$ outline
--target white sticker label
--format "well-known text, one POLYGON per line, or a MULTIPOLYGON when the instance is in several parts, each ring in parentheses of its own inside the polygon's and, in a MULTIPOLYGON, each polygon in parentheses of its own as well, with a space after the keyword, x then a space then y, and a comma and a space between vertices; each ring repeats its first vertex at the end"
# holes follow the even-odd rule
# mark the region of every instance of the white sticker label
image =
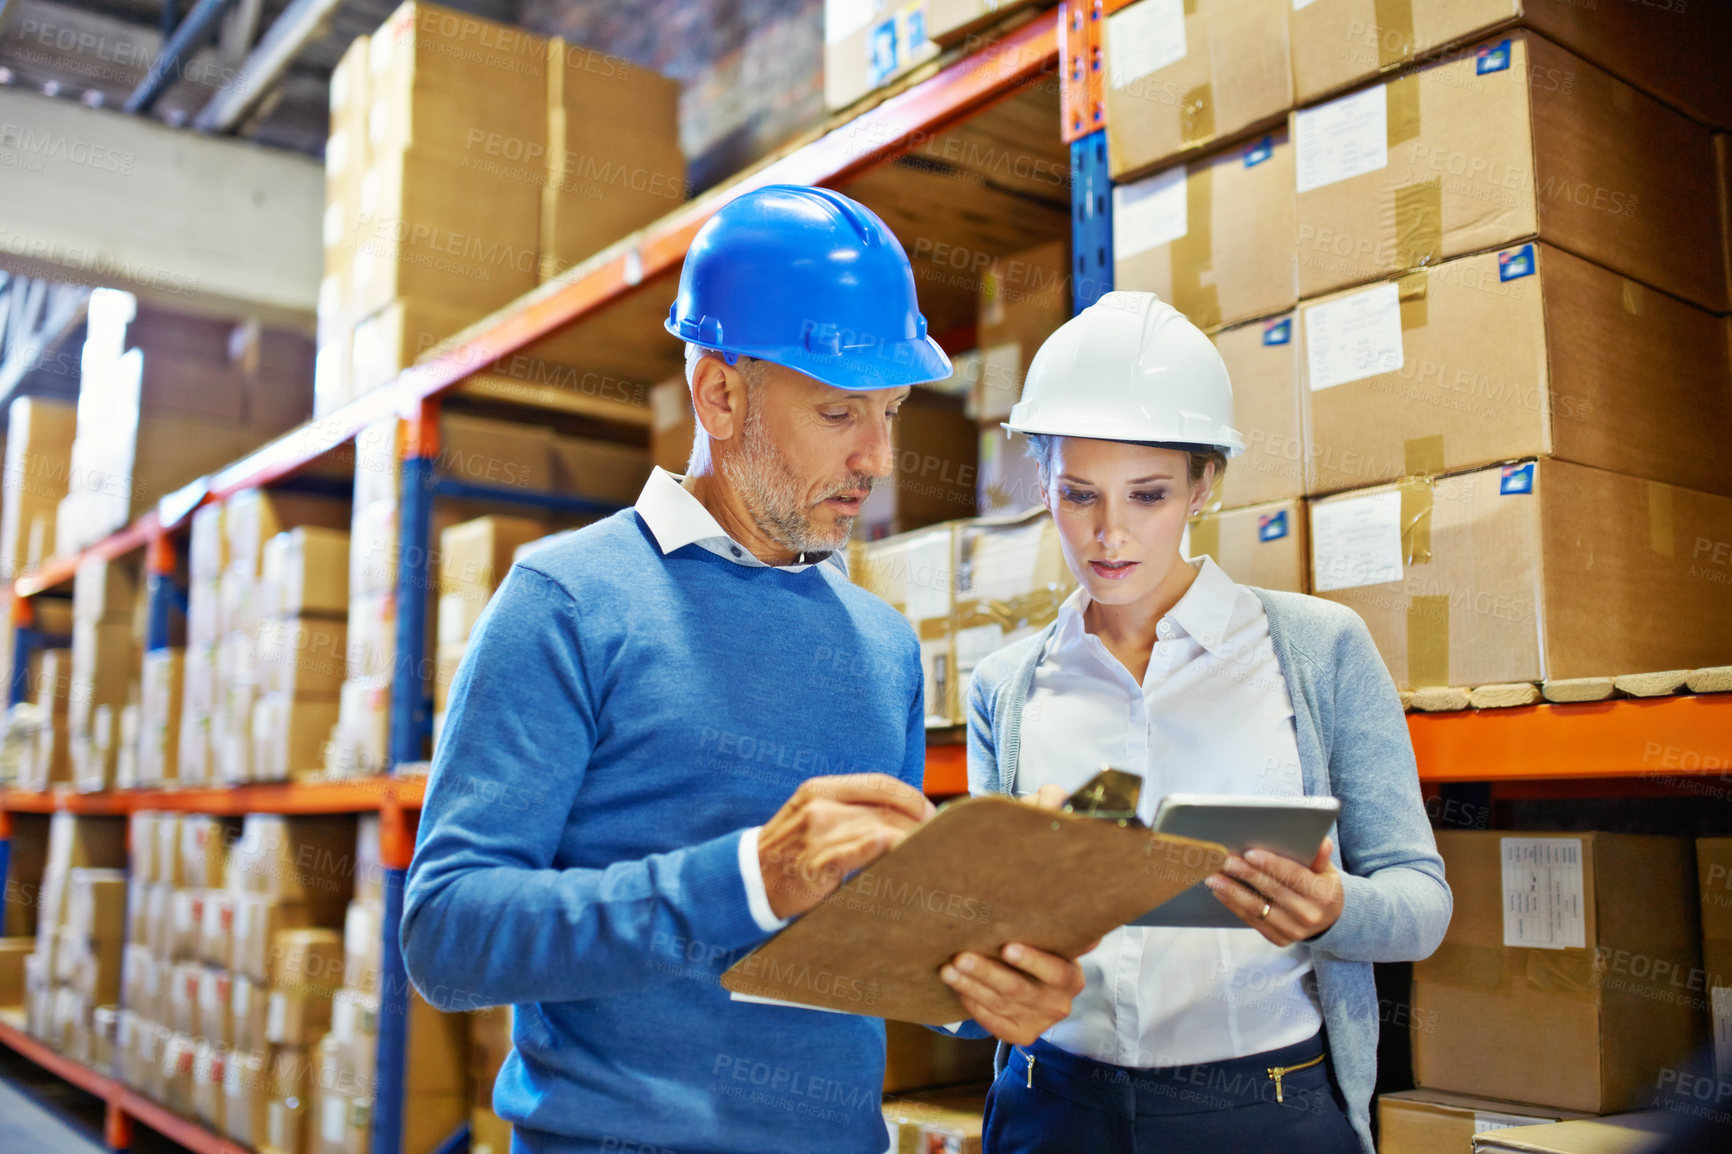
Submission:
POLYGON ((1304 312, 1308 385, 1313 392, 1377 375, 1400 371, 1405 360, 1401 323, 1399 288, 1388 282, 1336 300, 1310 306, 1304 312))
POLYGON ((1475 1134, 1492 1131, 1554 1122, 1556 1119, 1537 1117, 1528 1117, 1497 1113, 1485 1113, 1475 1112, 1473 1116, 1473 1130, 1475 1134))
POLYGON ((1582 840, 1578 838, 1502 838, 1503 944, 1507 947, 1558 949, 1585 947, 1585 914, 1582 840))
POLYGON ((1146 180, 1113 188, 1114 212, 1113 223, 1115 259, 1122 260, 1184 237, 1188 233, 1187 167, 1180 165, 1146 180))
POLYGON ((320 1124, 321 1136, 326 1143, 342 1144, 347 1116, 347 1099, 334 1095, 329 1095, 322 1099, 320 1124))
POLYGON ((1183 0, 1143 0, 1109 17, 1109 46, 1110 88, 1122 88, 1143 77, 1184 59, 1187 53, 1183 0))
POLYGON ((274 991, 270 994, 267 1006, 266 1036, 270 1041, 286 1041, 286 1032, 288 1012, 287 995, 281 991, 274 991))
POLYGON ((1314 554, 1314 582, 1316 593, 1401 581, 1404 563, 1401 541, 1400 492, 1392 490, 1359 497, 1314 504, 1311 514, 1314 554))
POLYGON ((1294 117, 1294 138, 1297 191, 1301 193, 1387 167, 1388 159, 1387 120, 1387 89, 1381 84, 1312 109, 1299 110, 1294 117))
POLYGON ((1732 1084, 1732 987, 1715 987, 1710 991, 1711 1009, 1711 1030, 1713 1041, 1717 1084, 1722 1086, 1732 1084))
POLYGON ((874 9, 873 0, 825 0, 824 8, 825 18, 825 35, 827 43, 837 43, 867 24, 871 20, 874 9))

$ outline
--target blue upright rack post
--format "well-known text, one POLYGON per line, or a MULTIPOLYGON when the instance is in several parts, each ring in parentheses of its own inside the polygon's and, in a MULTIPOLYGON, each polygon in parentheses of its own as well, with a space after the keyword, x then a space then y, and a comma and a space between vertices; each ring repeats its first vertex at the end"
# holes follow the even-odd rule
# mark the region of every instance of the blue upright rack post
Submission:
POLYGON ((166 533, 151 539, 147 551, 147 590, 148 608, 146 650, 151 652, 170 648, 172 614, 177 611, 184 614, 186 607, 186 593, 177 587, 174 578, 177 566, 177 557, 173 541, 166 533))
MULTIPOLYGON (((434 461, 437 455, 438 401, 423 400, 415 417, 400 424, 399 453, 401 466, 396 614, 396 659, 393 669, 389 752, 393 768, 422 760, 424 743, 430 733, 431 719, 425 684, 425 627, 431 571, 430 535, 434 461)), ((375 1095, 371 1137, 372 1154, 401 1154, 409 988, 400 946, 404 886, 414 844, 406 814, 397 806, 387 806, 381 811, 381 859, 385 891, 375 1095)))
POLYGON ((1105 129, 1098 129, 1071 142, 1071 167, 1073 291, 1073 313, 1079 313, 1113 288, 1112 187, 1109 171, 1105 129))

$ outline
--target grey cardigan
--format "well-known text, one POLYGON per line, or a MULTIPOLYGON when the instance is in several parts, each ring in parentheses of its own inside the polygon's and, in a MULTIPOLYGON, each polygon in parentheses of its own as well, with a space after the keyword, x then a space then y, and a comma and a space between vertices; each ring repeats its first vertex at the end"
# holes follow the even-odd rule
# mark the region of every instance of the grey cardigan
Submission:
MULTIPOLYGON (((1369 1107, 1375 1081, 1380 1012, 1371 963, 1418 960, 1432 954, 1443 938, 1453 903, 1420 794, 1415 760, 1398 694, 1363 622, 1352 610, 1332 602, 1298 594, 1252 589, 1265 607, 1274 650, 1293 702, 1304 790, 1309 795, 1333 795, 1342 801, 1333 861, 1343 871, 1344 903, 1340 920, 1309 944, 1332 1064, 1353 1125, 1368 1154, 1373 1151, 1369 1107)), ((975 668, 969 702, 968 774, 971 793, 1012 793, 1017 771, 1022 707, 1054 626, 990 655, 975 668)))

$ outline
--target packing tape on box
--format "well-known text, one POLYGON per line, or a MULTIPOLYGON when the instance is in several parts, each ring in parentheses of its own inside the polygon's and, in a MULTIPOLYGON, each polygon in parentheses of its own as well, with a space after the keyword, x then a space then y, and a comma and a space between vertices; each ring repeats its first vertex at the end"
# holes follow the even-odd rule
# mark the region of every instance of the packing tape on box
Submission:
POLYGON ((1578 998, 1594 998, 1600 991, 1594 950, 1581 948, 1559 949, 1526 948, 1444 942, 1428 959, 1415 965, 1414 980, 1416 988, 1425 983, 1503 992, 1521 989, 1533 992, 1578 998))
POLYGON ((1215 135, 1215 118, 1212 97, 1212 86, 1206 82, 1186 90, 1180 103, 1181 139, 1187 145, 1207 141, 1215 135))
POLYGON ((1024 627, 1043 627, 1056 619, 1059 609, 1069 594, 1068 590, 1042 588, 1010 599, 986 599, 961 601, 956 605, 955 628, 960 629, 995 623, 1007 631, 1024 627))
POLYGON ((1449 686, 1449 622, 1450 608, 1448 595, 1421 595, 1412 597, 1407 611, 1408 683, 1415 688, 1444 687, 1449 686))
POLYGON ((1626 312, 1634 316, 1642 316, 1645 312, 1646 289, 1643 285, 1627 278, 1622 278, 1622 304, 1626 312))
POLYGON ((1442 433, 1404 440, 1404 473, 1409 476, 1432 476, 1445 471, 1445 443, 1442 433))
MULTIPOLYGON (((1197 14, 1198 10, 1199 0, 1183 0, 1183 14, 1186 16, 1192 16, 1197 14)), ((992 7, 997 5, 988 5, 992 7)))
POLYGON ((1408 566, 1431 561, 1431 520, 1434 503, 1433 486, 1430 477, 1410 475, 1397 482, 1400 498, 1401 538, 1404 562, 1408 566))
POLYGON ((1203 274, 1212 271, 1212 167, 1205 164, 1188 166, 1186 175, 1187 229, 1185 235, 1172 241, 1169 249, 1172 271, 1172 304, 1200 328, 1208 329, 1220 323, 1221 315, 1217 287, 1213 284, 1203 285, 1203 274))
MULTIPOLYGON (((1400 323, 1403 332, 1427 326, 1428 321, 1428 300, 1429 278, 1425 272, 1415 272, 1397 279, 1400 323)), ((1409 468, 1408 473, 1432 470, 1416 470, 1409 468)))
POLYGON ((1419 136, 1421 127, 1419 74, 1410 74, 1389 81, 1386 85, 1386 145, 1392 150, 1398 145, 1419 136))
POLYGON ((917 623, 916 630, 919 640, 923 642, 940 641, 950 636, 952 632, 952 619, 948 617, 935 617, 923 619, 917 623))
POLYGON ((1376 37, 1379 68, 1386 69, 1409 58, 1413 54, 1414 40, 1414 25, 1412 0, 1374 0, 1373 31, 1376 37))
POLYGON ((1669 558, 1676 556, 1672 487, 1659 482, 1646 481, 1649 536, 1649 548, 1656 554, 1669 558))
POLYGON ((1437 263, 1442 254, 1442 198, 1441 177, 1413 183, 1393 190, 1392 197, 1397 264, 1404 269, 1422 268, 1437 263))
POLYGON ((1222 560, 1219 549, 1220 537, 1220 523, 1217 517, 1205 515, 1190 522, 1189 540, 1191 557, 1200 557, 1206 554, 1214 558, 1218 563, 1222 560))

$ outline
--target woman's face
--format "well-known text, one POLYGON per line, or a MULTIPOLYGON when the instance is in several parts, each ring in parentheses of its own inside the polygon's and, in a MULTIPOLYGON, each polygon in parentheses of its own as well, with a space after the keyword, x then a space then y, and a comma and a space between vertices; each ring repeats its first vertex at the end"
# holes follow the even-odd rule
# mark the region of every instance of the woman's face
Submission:
POLYGON ((1183 451, 1101 440, 1061 437, 1055 440, 1045 501, 1055 520, 1067 564, 1093 601, 1108 605, 1130 604, 1158 589, 1180 562, 1180 544, 1192 502, 1206 492, 1207 478, 1193 491, 1188 478, 1189 456, 1183 451))

